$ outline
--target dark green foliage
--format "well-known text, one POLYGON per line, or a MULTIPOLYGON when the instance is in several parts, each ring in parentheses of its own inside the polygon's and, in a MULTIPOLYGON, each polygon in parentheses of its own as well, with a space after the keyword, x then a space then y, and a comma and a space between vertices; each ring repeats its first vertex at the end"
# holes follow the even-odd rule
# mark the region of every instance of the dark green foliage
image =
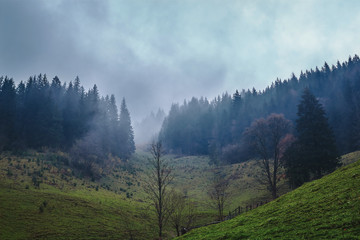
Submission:
POLYGON ((44 211, 44 207, 45 206, 41 205, 39 207, 39 213, 43 213, 44 211))
POLYGON ((0 80, 0 85, 1 89, 0 94, 0 148, 9 149, 12 145, 15 138, 15 131, 16 109, 16 92, 13 80, 6 77, 5 78, 1 77, 0 80))
MULTIPOLYGON (((215 124, 220 127, 221 125, 214 121, 213 116, 213 110, 207 99, 200 98, 200 100, 193 98, 189 103, 185 102, 180 108, 178 104, 173 104, 167 118, 165 118, 162 129, 160 133, 160 138, 165 144, 165 148, 175 153, 196 154, 208 154, 210 141, 212 137, 212 130, 215 124)), ((215 134, 221 134, 219 131, 215 134)), ((216 145, 216 141, 212 144, 216 145)))
POLYGON ((298 107, 298 118, 296 121, 296 128, 298 135, 297 139, 287 151, 284 158, 287 174, 290 180, 290 184, 294 187, 300 186, 303 183, 312 179, 316 179, 321 177, 327 173, 334 171, 339 164, 339 156, 336 149, 335 140, 333 133, 329 125, 322 106, 308 88, 305 88, 301 101, 298 107))
POLYGON ((173 104, 169 114, 165 119, 159 137, 163 142, 168 152, 196 155, 210 154, 215 163, 238 162, 247 160, 249 156, 242 146, 244 141, 242 133, 251 123, 254 119, 263 118, 273 113, 281 113, 288 119, 294 122, 297 116, 297 106, 302 92, 307 86, 319 100, 328 114, 330 127, 334 130, 336 146, 341 154, 353 151, 360 148, 360 58, 356 55, 345 63, 330 67, 326 62, 322 68, 311 69, 301 73, 298 77, 293 74, 289 79, 285 80, 278 79, 261 92, 256 89, 237 91, 232 96, 226 93, 210 101, 203 99, 192 98, 190 102, 185 101, 183 105, 173 104), (237 156, 229 156, 231 152, 237 156))
POLYGON ((301 149, 299 145, 294 143, 287 150, 284 154, 283 159, 282 157, 283 164, 286 169, 286 174, 291 188, 295 188, 300 186, 305 182, 309 181, 310 179, 310 173, 302 163, 301 155, 301 149))
POLYGON ((10 177, 14 174, 12 172, 8 167, 7 172, 7 176, 10 177))
POLYGON ((32 182, 35 187, 39 188, 41 181, 37 179, 38 178, 34 175, 32 178, 32 182))
MULTIPOLYGON (((98 89, 96 85, 86 93, 78 77, 68 84, 62 84, 58 77, 54 77, 50 83, 45 75, 40 75, 30 77, 26 83, 21 82, 15 87, 14 81, 7 77, 0 77, 0 150, 11 150, 20 152, 27 148, 42 149, 48 148, 69 150, 73 153, 71 157, 71 163, 75 166, 80 166, 85 169, 94 169, 94 164, 101 165, 106 165, 105 158, 109 154, 127 159, 135 150, 134 140, 129 112, 123 99, 121 115, 119 120, 115 97, 100 97, 98 89)), ((66 164, 70 164, 68 159, 58 159, 66 164)))
POLYGON ((310 170, 318 179, 326 172, 335 170, 339 163, 339 156, 337 153, 334 136, 326 118, 324 109, 312 93, 307 89, 305 89, 302 99, 298 107, 298 118, 296 121, 296 129, 298 133, 298 142, 301 147, 301 155, 308 160, 305 160, 311 165, 310 170))
POLYGON ((135 151, 134 135, 131 123, 130 115, 126 105, 125 98, 123 98, 121 105, 120 115, 119 126, 119 137, 118 135, 120 146, 120 156, 123 158, 129 158, 135 151))

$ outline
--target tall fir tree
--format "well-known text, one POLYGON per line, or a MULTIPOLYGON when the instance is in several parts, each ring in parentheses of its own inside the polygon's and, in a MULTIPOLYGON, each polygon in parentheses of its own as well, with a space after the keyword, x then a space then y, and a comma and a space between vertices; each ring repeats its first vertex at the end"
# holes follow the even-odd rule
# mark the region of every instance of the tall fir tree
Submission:
POLYGON ((16 108, 16 91, 13 79, 5 77, 5 79, 1 78, 0 81, 0 147, 7 149, 12 145, 15 138, 15 130, 16 108))
POLYGON ((132 129, 130 114, 127 108, 125 98, 123 98, 121 105, 120 114, 119 125, 119 129, 120 149, 120 156, 123 158, 127 158, 131 156, 131 154, 135 152, 135 147, 134 138, 133 127, 132 129))
POLYGON ((287 150, 284 157, 285 165, 290 182, 293 187, 299 186, 303 183, 312 179, 316 179, 321 177, 325 174, 333 171, 339 164, 339 157, 336 148, 335 139, 332 131, 328 123, 324 108, 322 106, 313 94, 306 88, 303 93, 298 109, 297 115, 296 126, 298 137, 294 144, 287 150))
POLYGON ((109 131, 110 129, 109 138, 110 142, 109 144, 110 152, 115 155, 119 155, 118 143, 119 141, 117 134, 117 133, 119 129, 119 120, 118 109, 116 103, 115 96, 111 95, 107 105, 107 110, 109 122, 109 131))

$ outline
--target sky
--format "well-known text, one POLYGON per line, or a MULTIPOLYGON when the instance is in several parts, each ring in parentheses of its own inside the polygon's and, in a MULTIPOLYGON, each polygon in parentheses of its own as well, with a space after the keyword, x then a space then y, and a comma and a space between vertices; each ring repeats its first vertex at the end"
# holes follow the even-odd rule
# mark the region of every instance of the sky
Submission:
POLYGON ((360 1, 353 0, 171 0, 0 0, 0 75, 12 77, 16 82, 25 81, 32 75, 46 73, 50 80, 57 75, 62 82, 70 82, 78 75, 86 90, 97 84, 101 95, 114 94, 119 105, 124 96, 132 118, 137 121, 161 107, 167 111, 174 102, 182 103, 186 99, 203 96, 211 99, 225 92, 232 94, 237 90, 252 88, 263 90, 277 78, 286 79, 293 73, 298 76, 300 71, 323 66, 325 61, 331 65, 347 60, 349 56, 360 54, 360 1))

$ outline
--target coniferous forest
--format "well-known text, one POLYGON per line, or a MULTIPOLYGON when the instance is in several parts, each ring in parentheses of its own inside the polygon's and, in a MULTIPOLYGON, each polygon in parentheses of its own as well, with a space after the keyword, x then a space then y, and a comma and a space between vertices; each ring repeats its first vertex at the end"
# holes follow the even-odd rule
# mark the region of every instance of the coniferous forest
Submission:
POLYGON ((86 92, 81 85, 78 77, 72 82, 62 84, 58 77, 54 77, 50 83, 46 75, 41 75, 29 77, 27 82, 20 82, 16 87, 13 79, 6 77, 0 77, 0 127, 1 150, 20 151, 29 148, 40 150, 44 148, 60 149, 73 153, 76 165, 91 172, 90 168, 94 163, 103 164, 109 154, 125 159, 129 157, 135 150, 135 146, 130 114, 126 105, 125 99, 122 100, 119 114, 114 95, 101 97, 96 85, 86 92))
MULTIPOLYGON (((246 160, 249 154, 244 143, 243 133, 253 120, 267 116, 273 113, 281 113, 294 123, 296 118, 297 106, 304 88, 308 88, 316 97, 324 108, 331 127, 336 137, 336 144, 340 154, 358 150, 360 143, 360 104, 360 58, 356 55, 343 63, 338 62, 330 67, 326 62, 322 68, 306 70, 297 77, 293 74, 290 79, 282 80, 278 79, 263 91, 249 90, 236 91, 232 94, 225 93, 211 101, 205 98, 194 98, 181 104, 173 104, 159 134, 159 138, 164 144, 168 152, 195 155, 210 155, 216 161, 232 163, 246 160)), ((44 147, 64 149, 68 150, 93 145, 90 149, 103 156, 110 153, 121 158, 127 158, 135 151, 134 134, 132 128, 130 114, 123 98, 119 115, 114 95, 101 97, 96 86, 87 91, 82 87, 78 77, 72 82, 62 84, 57 76, 50 82, 45 74, 29 77, 28 82, 20 82, 16 87, 12 78, 0 77, 0 99, 1 121, 0 126, 1 150, 19 150, 29 148, 39 149, 44 147)))
POLYGON ((160 1, 132 0, 0 0, 0 240, 51 239, 104 239, 214 240, 225 239, 360 239, 360 44, 360 1, 324 0, 267 1, 263 0, 187 0, 160 1))
POLYGON ((308 88, 324 108, 330 127, 334 133, 338 152, 342 154, 359 149, 360 145, 360 58, 356 55, 342 63, 338 62, 330 67, 325 61, 324 67, 302 71, 298 77, 292 74, 291 78, 284 80, 278 79, 261 92, 256 89, 237 91, 233 94, 225 93, 211 101, 205 98, 194 98, 181 104, 173 104, 170 111, 163 124, 159 137, 163 142, 169 152, 198 155, 207 154, 211 155, 214 162, 221 163, 233 163, 247 160, 251 155, 246 146, 243 133, 255 119, 264 118, 273 113, 283 114, 285 118, 291 120, 294 126, 297 115, 297 107, 304 89, 308 88))
MULTIPOLYGON (((275 199, 284 193, 279 190, 287 182, 290 188, 298 188, 306 182, 320 178, 332 172, 342 164, 339 155, 360 149, 360 58, 356 55, 343 62, 330 67, 326 62, 322 68, 303 72, 297 77, 293 74, 290 79, 277 81, 261 92, 256 89, 237 91, 233 94, 226 93, 210 101, 205 98, 194 98, 181 104, 173 104, 169 113, 164 119, 158 141, 151 144, 150 153, 140 152, 131 157, 136 151, 130 113, 123 97, 119 110, 114 95, 101 97, 96 85, 86 92, 78 77, 69 83, 63 83, 55 76, 50 83, 46 75, 31 76, 26 82, 16 84, 12 78, 0 77, 0 147, 7 159, 6 177, 10 179, 21 176, 30 178, 35 188, 42 191, 40 184, 58 186, 62 192, 65 182, 75 189, 78 183, 84 186, 89 179, 86 192, 93 188, 102 198, 105 191, 114 191, 117 198, 123 195, 130 199, 139 190, 138 202, 143 205, 144 192, 156 213, 153 218, 141 207, 141 213, 150 218, 148 226, 157 226, 159 239, 175 230, 180 237, 180 226, 185 223, 190 230, 196 220, 207 226, 211 219, 200 212, 194 200, 173 185, 174 175, 171 166, 177 161, 163 154, 187 155, 180 162, 183 182, 187 175, 192 182, 194 178, 193 172, 197 163, 199 171, 208 171, 210 176, 205 177, 207 198, 203 194, 199 197, 215 204, 212 210, 218 211, 217 220, 224 221, 231 218, 232 212, 227 215, 226 201, 236 204, 228 189, 234 189, 235 175, 227 176, 218 169, 232 169, 235 165, 237 173, 242 171, 257 187, 267 189, 268 199, 275 199), (193 158, 194 166, 182 163, 193 158), (35 153, 30 159, 28 149, 34 149, 35 153), (207 155, 211 158, 192 156, 188 155, 207 155), (60 165, 56 165, 59 158, 64 160, 60 165), (245 164, 249 164, 248 170, 239 170, 245 168, 245 164), (216 202, 221 197, 222 204, 216 202), (62 176, 56 180, 56 174, 62 176), (246 163, 234 164, 250 160, 246 163), (149 161, 146 166, 144 159, 149 161), (199 213, 199 219, 194 220, 199 213)), ((132 221, 141 223, 136 230, 130 229, 127 217, 117 213, 126 224, 121 231, 110 234, 132 237, 135 232, 141 240, 155 234, 143 229, 143 218, 138 219, 138 212, 131 217, 132 221)), ((164 115, 160 109, 156 115, 152 114, 142 122, 151 136, 154 131, 144 123, 158 122, 164 115)), ((47 201, 43 200, 39 208, 39 215, 46 211, 47 201)), ((104 201, 96 201, 102 210, 104 201)), ((28 191, 30 186, 26 185, 22 190, 28 191)), ((240 214, 240 206, 234 210, 240 214)), ((112 199, 110 203, 113 212, 112 199)))

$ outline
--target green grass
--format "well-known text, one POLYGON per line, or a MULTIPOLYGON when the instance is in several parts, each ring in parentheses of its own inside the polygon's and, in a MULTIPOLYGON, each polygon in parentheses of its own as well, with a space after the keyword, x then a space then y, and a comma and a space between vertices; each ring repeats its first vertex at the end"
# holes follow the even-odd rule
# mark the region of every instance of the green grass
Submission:
POLYGON ((193 230, 178 239, 360 239, 360 159, 359 161, 341 168, 321 179, 305 184, 301 187, 284 195, 278 199, 256 209, 248 212, 228 221, 213 225, 193 230))
POLYGON ((141 224, 141 215, 140 208, 134 204, 102 190, 98 191, 65 193, 55 189, 26 189, 19 186, 2 184, 0 186, 0 239, 123 239, 129 237, 130 231, 133 231, 140 235, 149 237, 152 235, 141 230, 147 228, 146 223, 141 224))
MULTIPOLYGON (((231 192, 231 198, 225 208, 226 213, 233 210, 239 206, 245 207, 247 205, 270 199, 271 195, 265 190, 260 190, 255 177, 260 171, 257 162, 253 161, 223 166, 219 166, 209 165, 209 156, 185 156, 167 155, 165 156, 173 169, 174 179, 172 187, 188 196, 191 200, 196 202, 197 210, 199 216, 193 225, 199 225, 211 222, 217 219, 217 213, 215 209, 209 208, 209 202, 207 192, 210 185, 214 172, 220 171, 230 178, 230 185, 229 192, 231 192)), ((138 152, 132 161, 134 161, 137 168, 142 170, 138 172, 138 178, 145 179, 145 174, 149 166, 147 159, 151 158, 150 154, 143 152, 138 152)), ((281 193, 285 193, 289 189, 283 180, 281 183, 282 187, 281 193)), ((138 189, 133 198, 144 197, 146 195, 141 195, 142 191, 138 189)))
MULTIPOLYGON (((218 172, 220 171, 230 178, 230 190, 233 194, 228 208, 232 210, 240 205, 246 205, 254 202, 271 198, 271 195, 265 191, 259 189, 259 187, 255 179, 255 177, 260 171, 256 161, 251 161, 229 165, 219 166, 209 165, 209 156, 184 156, 166 155, 165 157, 168 159, 170 164, 173 169, 174 179, 172 186, 178 190, 183 192, 194 200, 200 203, 205 203, 208 197, 206 193, 211 181, 214 172, 218 172)), ((139 168, 143 170, 142 172, 138 173, 141 178, 148 167, 146 159, 152 157, 148 154, 143 152, 135 157, 139 168)), ((281 183, 282 187, 282 194, 288 191, 288 188, 283 180, 281 183)))
POLYGON ((129 191, 129 186, 126 182, 135 182, 133 174, 125 170, 121 170, 121 166, 114 168, 112 173, 98 181, 93 181, 89 179, 76 177, 70 168, 63 164, 58 164, 53 158, 64 153, 41 153, 33 152, 23 156, 14 156, 4 153, 0 160, 0 239, 128 239, 132 236, 138 239, 151 239, 155 234, 155 230, 151 226, 151 215, 147 204, 128 197, 125 191, 129 191), (39 187, 35 186, 33 180, 34 176, 40 182, 39 187), (117 184, 110 185, 111 180, 117 184), (118 191, 121 186, 124 191, 118 191))
MULTIPOLYGON (((100 180, 93 181, 78 174, 70 168, 66 162, 67 154, 60 152, 29 152, 21 156, 15 156, 5 152, 0 155, 0 239, 128 239, 132 236, 136 239, 152 239, 156 234, 152 211, 142 187, 148 167, 147 159, 151 157, 149 153, 138 151, 129 162, 122 162, 117 159, 112 159, 112 167, 108 169, 100 169, 102 176, 100 180), (39 187, 34 186, 34 176, 39 183, 39 187)), ((167 155, 173 170, 175 178, 171 186, 180 191, 184 192, 189 198, 197 203, 197 217, 194 225, 204 224, 216 220, 216 210, 208 208, 206 192, 213 172, 221 170, 226 176, 231 177, 231 186, 232 198, 225 210, 229 211, 241 206, 267 199, 271 196, 265 191, 259 190, 254 177, 259 171, 255 161, 218 167, 208 165, 209 158, 205 156, 183 156, 167 155)), ((343 156, 344 164, 349 164, 360 157, 360 151, 343 156)), ((174 231, 168 226, 165 231, 168 237, 174 236, 174 231)), ((285 182, 282 182, 282 194, 288 191, 285 182)))
MULTIPOLYGON (((110 169, 101 169, 102 179, 94 181, 78 175, 64 162, 68 157, 66 153, 58 152, 30 152, 20 156, 15 156, 5 152, 0 155, 0 239, 27 239, 31 238, 44 239, 98 239, 129 238, 130 234, 136 235, 138 239, 150 239, 156 235, 156 229, 151 221, 153 216, 142 187, 148 167, 148 159, 152 156, 145 152, 137 152, 130 161, 131 164, 113 159, 115 165, 110 169), (39 183, 39 187, 34 186, 34 176, 39 183)), ((208 208, 206 192, 213 172, 220 169, 228 176, 232 176, 230 191, 234 193, 226 211, 231 210, 240 205, 242 206, 256 199, 264 197, 264 192, 257 190, 254 178, 256 167, 254 162, 241 163, 217 168, 208 164, 209 158, 205 156, 181 156, 170 155, 166 156, 174 170, 175 179, 171 186, 184 193, 190 198, 197 203, 197 217, 194 225, 203 224, 216 219, 216 210, 208 208)), ((167 226, 167 236, 174 236, 173 230, 167 226)))

